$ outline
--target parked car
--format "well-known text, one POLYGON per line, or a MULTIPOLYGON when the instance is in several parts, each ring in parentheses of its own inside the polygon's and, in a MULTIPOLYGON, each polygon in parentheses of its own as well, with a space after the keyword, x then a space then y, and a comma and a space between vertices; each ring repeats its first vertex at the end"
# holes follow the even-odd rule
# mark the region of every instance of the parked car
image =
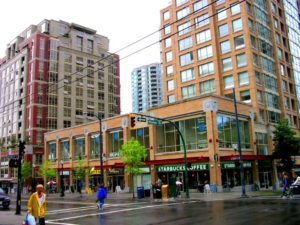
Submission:
POLYGON ((290 188, 293 194, 300 194, 300 177, 297 177, 296 181, 295 182, 291 184, 290 188))
POLYGON ((10 203, 10 199, 9 197, 1 187, 0 190, 0 206, 1 204, 4 209, 9 209, 10 203))

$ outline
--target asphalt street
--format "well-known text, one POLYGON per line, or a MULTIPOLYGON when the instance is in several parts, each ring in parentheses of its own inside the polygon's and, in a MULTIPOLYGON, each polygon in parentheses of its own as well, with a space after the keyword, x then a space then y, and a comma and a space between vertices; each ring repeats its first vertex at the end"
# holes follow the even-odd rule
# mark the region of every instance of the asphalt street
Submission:
MULTIPOLYGON (((266 196, 254 195, 257 193, 249 193, 249 198, 245 199, 241 199, 239 193, 231 193, 207 195, 194 193, 189 200, 183 198, 164 202, 150 198, 132 200, 131 194, 117 195, 110 194, 107 200, 103 211, 98 210, 93 196, 68 195, 63 199, 57 195, 49 195, 47 203, 47 224, 68 225, 91 225, 95 224, 100 225, 134 225, 175 224, 225 225, 300 225, 300 196, 296 196, 292 199, 282 199, 278 196, 266 196)), ((14 215, 15 209, 15 203, 14 196, 12 202, 11 209, 7 211, 0 209, 0 225, 20 225, 26 214, 26 204, 28 196, 24 196, 22 203, 22 215, 14 215)))

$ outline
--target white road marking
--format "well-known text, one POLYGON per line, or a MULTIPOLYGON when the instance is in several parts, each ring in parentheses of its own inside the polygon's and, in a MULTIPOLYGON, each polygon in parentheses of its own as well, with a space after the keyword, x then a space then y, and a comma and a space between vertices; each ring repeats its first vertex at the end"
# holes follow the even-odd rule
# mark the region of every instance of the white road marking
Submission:
POLYGON ((62 223, 54 222, 50 221, 45 221, 49 224, 53 224, 62 225, 80 225, 78 224, 64 223, 62 223))
MULTIPOLYGON (((197 201, 188 201, 190 202, 186 202, 174 203, 166 204, 154 205, 146 206, 131 208, 123 209, 112 211, 97 213, 88 214, 77 216, 70 217, 58 219, 50 220, 48 221, 47 219, 46 223, 50 223, 49 222, 53 223, 60 221, 64 221, 69 220, 76 219, 93 216, 109 214, 117 213, 122 212, 127 212, 131 211, 144 209, 149 208, 157 208, 167 206, 176 205, 180 204, 193 203, 197 201)), ((66 224, 65 222, 64 224, 66 224)))

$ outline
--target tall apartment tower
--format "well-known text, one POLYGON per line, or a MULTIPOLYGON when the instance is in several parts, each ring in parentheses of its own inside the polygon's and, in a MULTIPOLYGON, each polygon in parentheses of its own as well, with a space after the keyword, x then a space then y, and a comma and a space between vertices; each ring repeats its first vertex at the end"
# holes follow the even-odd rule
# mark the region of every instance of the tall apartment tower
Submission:
MULTIPOLYGON (((298 105, 295 82, 299 84, 299 58, 300 54, 299 47, 299 1, 292 0, 292 5, 289 0, 255 0, 251 1, 245 0, 236 1, 220 0, 216 2, 207 0, 172 0, 171 5, 161 11, 161 47, 164 94, 164 103, 170 103, 180 100, 211 93, 232 98, 234 87, 238 100, 251 104, 255 112, 255 130, 257 134, 257 140, 268 138, 266 142, 271 142, 270 135, 274 125, 282 118, 287 118, 293 127, 299 128, 298 113, 298 105)), ((297 92, 300 98, 300 87, 297 92)))
POLYGON ((153 63, 155 64, 151 64, 136 68, 132 71, 131 76, 132 101, 132 111, 137 113, 140 112, 146 112, 149 108, 163 104, 162 103, 163 96, 162 87, 162 81, 161 64, 157 63, 153 63))
POLYGON ((109 53, 109 38, 97 34, 95 30, 73 23, 51 20, 44 20, 37 25, 32 25, 19 34, 16 38, 7 45, 6 56, 0 60, 0 142, 4 148, 9 148, 20 139, 26 140, 26 144, 33 145, 34 160, 37 164, 41 163, 43 151, 43 134, 47 131, 64 128, 84 123, 90 120, 95 120, 99 112, 108 117, 120 114, 120 89, 119 56, 109 53))

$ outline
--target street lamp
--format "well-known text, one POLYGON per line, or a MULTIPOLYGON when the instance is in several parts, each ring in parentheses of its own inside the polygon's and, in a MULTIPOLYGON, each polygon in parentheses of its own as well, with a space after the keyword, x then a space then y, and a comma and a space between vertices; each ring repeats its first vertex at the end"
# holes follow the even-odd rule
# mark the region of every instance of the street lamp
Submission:
POLYGON ((62 160, 60 161, 61 165, 61 178, 60 176, 61 180, 61 192, 60 196, 63 197, 64 197, 65 193, 64 195, 64 187, 63 172, 63 167, 64 161, 62 160))
POLYGON ((32 167, 32 193, 34 193, 36 191, 35 188, 36 185, 34 184, 36 183, 35 180, 35 168, 36 166, 33 162, 32 167))
POLYGON ((103 184, 104 178, 103 160, 103 142, 102 125, 103 113, 97 113, 99 114, 95 117, 97 117, 99 121, 99 143, 100 159, 100 183, 103 184))
POLYGON ((240 133, 239 128, 239 122, 238 118, 237 105, 235 92, 235 88, 233 88, 233 92, 234 104, 235 111, 236 127, 237 131, 238 145, 239 158, 240 168, 240 172, 242 187, 242 193, 241 197, 249 197, 246 195, 245 184, 244 168, 243 163, 243 157, 241 147, 240 133))

